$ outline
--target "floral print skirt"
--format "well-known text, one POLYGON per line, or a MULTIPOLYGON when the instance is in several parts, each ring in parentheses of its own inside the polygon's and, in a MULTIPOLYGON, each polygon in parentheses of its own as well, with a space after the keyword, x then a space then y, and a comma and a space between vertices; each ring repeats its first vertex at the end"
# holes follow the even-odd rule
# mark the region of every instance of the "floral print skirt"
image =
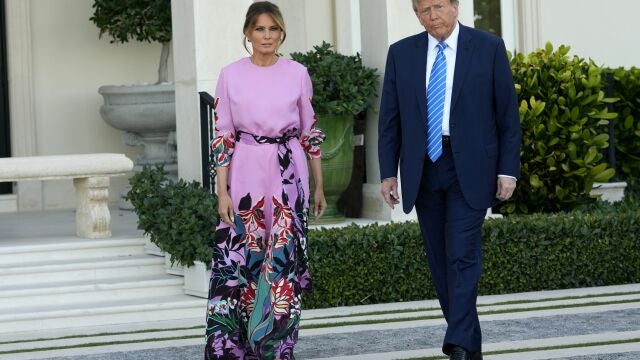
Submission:
MULTIPOLYGON (((237 204, 234 228, 222 222, 217 226, 214 244, 207 316, 205 359, 293 359, 293 349, 297 340, 300 317, 302 292, 310 289, 310 277, 308 269, 307 250, 308 187, 302 186, 300 172, 306 171, 306 162, 297 167, 291 147, 296 145, 286 135, 281 138, 269 138, 243 133, 236 139, 236 143, 244 143, 253 146, 263 144, 277 147, 278 181, 280 193, 247 189, 237 204)), ((241 147, 236 145, 233 167, 241 147)), ((301 177, 308 180, 308 173, 301 177)), ((234 186, 234 182, 230 180, 230 187, 234 186)), ((246 176, 260 176, 254 173, 246 176)))

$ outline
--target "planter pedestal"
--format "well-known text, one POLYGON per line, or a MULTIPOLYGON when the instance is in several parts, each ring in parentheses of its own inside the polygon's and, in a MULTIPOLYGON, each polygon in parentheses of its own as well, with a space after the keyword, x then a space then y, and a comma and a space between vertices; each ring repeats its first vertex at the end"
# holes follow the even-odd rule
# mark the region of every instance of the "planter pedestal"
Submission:
POLYGON ((211 276, 211 270, 208 270, 206 266, 203 262, 196 261, 194 266, 185 268, 184 275, 184 285, 183 289, 186 294, 203 298, 208 298, 209 285, 211 276))
MULTIPOLYGON (((175 92, 173 84, 160 84, 156 85, 106 86, 100 87, 98 91, 104 98, 104 104, 100 110, 103 120, 113 127, 125 132, 123 138, 124 144, 132 146, 144 146, 144 152, 135 159, 134 171, 139 173, 145 165, 163 165, 170 178, 177 179, 177 158, 175 130, 176 126, 175 103, 175 92)), ((120 209, 133 210, 132 204, 121 198, 120 209)), ((123 193, 122 198, 130 190, 128 186, 123 193)))

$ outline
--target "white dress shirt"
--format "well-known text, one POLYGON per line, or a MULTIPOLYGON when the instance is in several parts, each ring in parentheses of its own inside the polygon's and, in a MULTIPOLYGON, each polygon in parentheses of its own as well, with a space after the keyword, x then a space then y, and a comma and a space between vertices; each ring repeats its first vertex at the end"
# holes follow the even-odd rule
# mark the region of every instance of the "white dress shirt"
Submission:
MULTIPOLYGON (((454 28, 454 29, 450 36, 443 41, 447 44, 444 53, 446 60, 446 81, 445 100, 442 123, 442 134, 447 136, 450 135, 449 124, 450 112, 454 75, 455 71, 456 53, 458 45, 459 25, 457 21, 454 28)), ((438 40, 428 33, 428 43, 427 64, 426 75, 425 92, 429 81, 432 68, 438 52, 437 47, 439 40, 438 40)))

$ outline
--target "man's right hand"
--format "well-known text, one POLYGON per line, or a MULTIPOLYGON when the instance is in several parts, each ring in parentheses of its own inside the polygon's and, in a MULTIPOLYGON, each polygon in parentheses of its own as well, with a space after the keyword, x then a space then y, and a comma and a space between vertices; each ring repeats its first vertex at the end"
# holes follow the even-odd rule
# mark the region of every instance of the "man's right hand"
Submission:
POLYGON ((232 202, 230 197, 227 192, 226 194, 218 194, 218 213, 222 221, 223 221, 229 225, 233 228, 235 228, 235 224, 233 219, 234 217, 234 211, 232 202))
POLYGON ((386 202, 390 207, 390 208, 394 209, 395 205, 399 204, 398 183, 396 178, 387 178, 382 181, 381 186, 381 194, 386 202))

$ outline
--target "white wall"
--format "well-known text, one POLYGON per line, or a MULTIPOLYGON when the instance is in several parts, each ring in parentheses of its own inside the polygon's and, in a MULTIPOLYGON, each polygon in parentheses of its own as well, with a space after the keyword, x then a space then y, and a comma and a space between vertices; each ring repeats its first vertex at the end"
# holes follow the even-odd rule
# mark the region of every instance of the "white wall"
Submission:
POLYGON ((640 11, 640 0, 610 0, 606 1, 592 0, 539 0, 538 47, 543 47, 547 41, 551 41, 556 48, 562 44, 571 46, 572 53, 587 58, 592 58, 597 64, 611 66, 640 66, 640 50, 638 38, 640 31, 640 23, 637 18, 640 11))
MULTIPOLYGON (((122 132, 107 125, 98 114, 103 101, 97 90, 101 85, 114 84, 127 84, 143 82, 155 82, 161 45, 132 42, 125 44, 110 44, 107 37, 98 40, 98 29, 89 19, 92 14, 92 0, 30 0, 31 10, 33 73, 33 81, 37 135, 37 151, 38 155, 107 152, 125 153, 132 159, 140 150, 124 145, 121 138, 122 132)), ((52 181, 45 183, 43 196, 45 209, 74 208, 74 190, 70 181, 52 181)), ((126 178, 113 178, 111 189, 111 198, 114 202, 126 183, 126 178)))
POLYGON ((293 52, 305 52, 311 50, 314 45, 319 45, 323 40, 333 44, 335 43, 335 25, 333 0, 271 0, 280 7, 287 29, 287 39, 280 50, 285 56, 293 52))

